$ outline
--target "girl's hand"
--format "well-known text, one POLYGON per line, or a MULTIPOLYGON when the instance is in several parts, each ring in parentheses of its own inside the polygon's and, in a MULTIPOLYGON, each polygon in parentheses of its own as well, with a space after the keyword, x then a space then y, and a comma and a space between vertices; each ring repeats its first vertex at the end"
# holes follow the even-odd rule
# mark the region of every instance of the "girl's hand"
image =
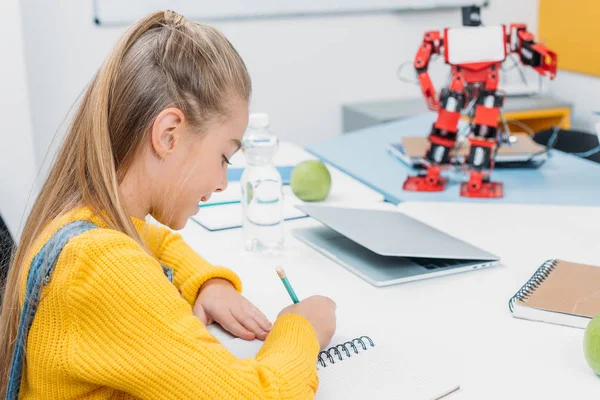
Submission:
POLYGON ((336 304, 329 298, 321 296, 313 296, 303 300, 296 304, 291 305, 285 308, 280 312, 278 317, 286 314, 293 313, 305 317, 315 330, 321 348, 324 349, 329 343, 336 330, 336 318, 335 314, 336 308, 336 304))
POLYGON ((219 278, 213 278, 203 284, 201 288, 193 310, 195 315, 206 325, 216 322, 232 334, 240 338, 247 340, 257 339, 264 340, 271 329, 272 325, 264 315, 244 297, 238 293, 229 281, 219 278))

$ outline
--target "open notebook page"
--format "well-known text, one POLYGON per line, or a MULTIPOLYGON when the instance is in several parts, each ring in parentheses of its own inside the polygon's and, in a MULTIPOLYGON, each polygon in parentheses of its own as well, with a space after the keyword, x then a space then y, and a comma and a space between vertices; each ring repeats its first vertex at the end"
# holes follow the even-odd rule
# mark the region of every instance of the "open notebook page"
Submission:
MULTIPOLYGON (((438 399, 458 389, 460 381, 458 376, 453 371, 457 370, 451 358, 444 356, 444 351, 432 351, 429 345, 426 352, 416 349, 410 343, 402 347, 401 342, 394 344, 380 343, 374 339, 375 347, 371 347, 367 341, 367 351, 357 344, 358 355, 349 347, 351 357, 347 357, 346 353, 342 351, 342 361, 333 353, 334 365, 324 356, 326 367, 318 364, 319 384, 316 399, 366 399, 374 396, 378 399, 427 400, 438 399)), ((246 341, 239 339, 231 339, 222 342, 237 358, 255 357, 262 345, 261 341, 246 341)), ((330 347, 353 340, 337 336, 331 342, 330 347)))

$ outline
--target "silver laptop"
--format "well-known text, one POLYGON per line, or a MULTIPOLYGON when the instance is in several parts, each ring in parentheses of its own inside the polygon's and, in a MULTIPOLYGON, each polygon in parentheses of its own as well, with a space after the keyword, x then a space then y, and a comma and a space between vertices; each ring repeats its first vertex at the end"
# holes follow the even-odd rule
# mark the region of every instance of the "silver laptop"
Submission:
POLYGON ((453 237, 395 210, 357 209, 305 204, 296 206, 303 212, 321 222, 324 226, 296 229, 292 232, 295 237, 325 255, 368 282, 376 286, 385 286, 458 273, 497 265, 500 258, 485 251, 453 237))

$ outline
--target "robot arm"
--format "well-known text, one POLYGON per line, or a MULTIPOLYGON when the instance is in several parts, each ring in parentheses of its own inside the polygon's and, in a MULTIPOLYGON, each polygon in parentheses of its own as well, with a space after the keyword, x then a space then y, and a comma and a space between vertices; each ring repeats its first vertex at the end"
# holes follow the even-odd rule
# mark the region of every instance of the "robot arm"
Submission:
POLYGON ((518 54, 522 63, 531 67, 543 76, 548 75, 551 80, 555 78, 557 67, 557 57, 556 53, 547 48, 545 45, 536 43, 534 39, 534 35, 528 31, 525 24, 511 24, 508 36, 510 47, 510 51, 518 54))
POLYGON ((420 47, 415 57, 414 64, 417 73, 421 88, 429 109, 436 112, 439 108, 439 101, 437 98, 435 89, 427 71, 432 54, 440 54, 443 40, 441 40, 439 31, 430 31, 425 33, 423 42, 420 47))

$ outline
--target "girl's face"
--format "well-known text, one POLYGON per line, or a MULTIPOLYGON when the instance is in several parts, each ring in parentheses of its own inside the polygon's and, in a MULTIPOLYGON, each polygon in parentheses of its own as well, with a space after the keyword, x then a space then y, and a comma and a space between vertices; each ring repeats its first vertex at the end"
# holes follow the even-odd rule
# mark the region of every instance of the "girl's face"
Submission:
POLYGON ((227 169, 229 160, 241 146, 241 141, 248 123, 248 104, 246 100, 231 101, 228 119, 214 119, 206 124, 203 132, 197 132, 187 123, 179 109, 165 109, 154 122, 151 141, 153 156, 146 165, 150 176, 148 181, 151 195, 149 213, 157 220, 175 230, 182 229, 186 224, 189 218, 199 211, 198 202, 208 200, 212 193, 225 190, 227 186, 227 169))

